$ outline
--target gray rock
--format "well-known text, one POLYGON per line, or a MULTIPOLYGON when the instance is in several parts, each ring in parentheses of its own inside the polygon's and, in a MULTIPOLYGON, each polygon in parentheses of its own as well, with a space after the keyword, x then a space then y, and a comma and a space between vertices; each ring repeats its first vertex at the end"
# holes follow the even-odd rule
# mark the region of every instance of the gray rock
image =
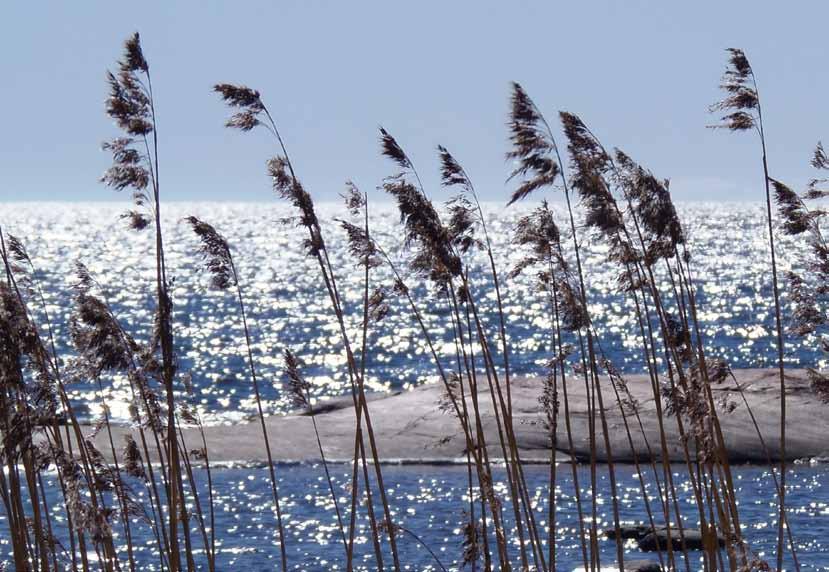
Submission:
MULTIPOLYGON (((392 394, 375 394, 370 397, 369 407, 381 461, 396 463, 439 463, 464 462, 466 444, 456 418, 440 411, 437 404, 444 389, 439 385, 424 385, 413 390, 392 394)), ((787 457, 791 459, 829 457, 829 420, 825 406, 813 392, 804 370, 787 370, 787 401, 789 409, 798 413, 787 418, 787 457)), ((548 464, 551 457, 549 434, 541 421, 542 415, 538 401, 543 385, 540 378, 518 376, 512 380, 513 425, 522 461, 548 464)), ((713 387, 715 401, 726 399, 738 405, 733 412, 719 415, 731 462, 767 462, 766 456, 736 385, 732 380, 713 387)), ((771 438, 779 433, 779 383, 775 370, 752 369, 733 371, 756 417, 762 420, 762 430, 773 461, 779 456, 778 440, 771 438)), ((319 455, 310 417, 293 413, 269 417, 266 421, 274 459, 278 461, 317 462, 319 455)), ((212 462, 262 462, 266 459, 259 422, 254 421, 231 425, 206 427, 205 434, 212 462)), ((353 457, 355 412, 349 397, 320 402, 316 418, 326 456, 330 460, 348 461, 353 457)), ((590 455, 588 400, 583 383, 568 383, 574 451, 558 450, 557 461, 588 460, 590 455)), ((635 451, 641 463, 647 462, 648 450, 638 429, 632 434, 633 450, 629 444, 618 406, 606 402, 606 414, 614 460, 619 463, 632 462, 635 451)), ((657 419, 650 381, 646 376, 633 375, 626 378, 632 395, 638 402, 645 433, 656 456, 661 457, 657 419)), ((492 459, 502 458, 489 392, 482 385, 479 399, 486 438, 492 459)), ((671 461, 684 462, 682 445, 674 418, 666 416, 667 454, 671 461)), ((96 446, 107 457, 111 457, 107 431, 101 431, 95 439, 96 446)), ((184 428, 182 434, 188 444, 200 444, 201 438, 196 428, 184 428)), ((113 439, 121 444, 124 435, 135 430, 125 427, 113 427, 113 439)), ((561 448, 568 442, 565 423, 559 423, 558 443, 561 448)), ((597 455, 600 461, 607 459, 603 439, 599 439, 597 455)))

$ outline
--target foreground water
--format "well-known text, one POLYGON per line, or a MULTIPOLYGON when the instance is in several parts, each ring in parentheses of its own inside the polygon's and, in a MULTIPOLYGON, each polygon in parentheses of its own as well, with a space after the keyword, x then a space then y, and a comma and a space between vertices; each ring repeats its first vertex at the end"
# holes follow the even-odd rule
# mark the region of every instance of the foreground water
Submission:
MULTIPOLYGON (((164 207, 168 271, 174 280, 176 349, 181 370, 191 372, 194 388, 191 398, 209 423, 229 423, 249 416, 255 410, 243 352, 241 321, 233 296, 206 289, 207 280, 199 271, 196 240, 180 219, 192 213, 214 224, 231 241, 250 310, 256 364, 262 376, 267 410, 276 414, 290 407, 280 388, 281 350, 290 346, 303 360, 317 400, 343 393, 348 387, 339 335, 313 261, 302 255, 302 232, 278 222, 291 212, 279 204, 179 204, 164 207)), ((138 339, 146 339, 152 323, 154 266, 152 236, 128 231, 118 217, 123 207, 110 204, 14 204, 0 204, 0 220, 6 230, 24 239, 37 267, 61 358, 72 357, 69 338, 74 260, 81 260, 92 270, 123 323, 138 339)), ((690 238, 700 315, 709 354, 727 359, 733 368, 764 367, 774 364, 773 328, 763 212, 761 205, 695 205, 684 205, 680 211, 690 238)), ((386 466, 383 471, 395 522, 419 537, 403 531, 399 542, 406 570, 441 570, 427 545, 447 569, 456 569, 462 553, 463 510, 468 509, 466 468, 386 466)), ((214 468, 218 569, 273 570, 276 564, 275 529, 266 468, 214 468)), ((333 504, 320 466, 279 466, 280 486, 288 528, 289 561, 294 570, 342 570, 342 552, 333 504)), ((431 380, 434 374, 415 324, 400 302, 394 301, 388 319, 371 331, 367 382, 375 390, 403 389, 431 380)), ((592 311, 605 353, 625 372, 642 371, 630 303, 616 288, 617 270, 604 263, 605 246, 587 241, 585 259, 592 311)), ((791 472, 787 502, 803 570, 829 570, 829 494, 826 468, 799 465, 791 472)), ((503 290, 513 368, 518 373, 537 374, 549 356, 549 317, 530 276, 506 281, 503 290)), ((776 534, 776 509, 770 472, 762 467, 736 468, 744 532, 760 558, 773 554, 776 534)), ((346 299, 350 330, 358 331, 362 283, 334 217, 345 215, 338 205, 320 207, 339 287, 346 299)), ((581 564, 577 514, 570 468, 561 464, 556 499, 559 526, 556 537, 557 570, 572 570, 581 564)), ((104 399, 115 421, 126 421, 129 400, 125 380, 116 377, 103 379, 103 392, 81 380, 70 386, 82 418, 96 419, 104 399)), ((485 208, 498 266, 504 275, 521 256, 510 242, 512 224, 523 211, 491 205, 485 208)), ((454 351, 444 303, 414 277, 406 278, 426 316, 431 331, 448 360, 454 351)), ((374 207, 371 221, 375 235, 394 257, 405 263, 397 216, 391 207, 374 207)), ((646 521, 638 480, 631 467, 619 467, 623 520, 630 523, 646 521)), ((546 527, 549 468, 527 467, 527 479, 535 494, 537 522, 546 527)), ((813 340, 789 339, 785 358, 792 366, 814 366, 822 359, 813 340)), ((138 520, 133 526, 141 569, 158 569, 154 539, 138 520)), ((600 469, 601 482, 595 496, 585 489, 586 513, 595 497, 601 528, 612 527, 606 469, 600 469)), ((356 521, 360 570, 376 569, 363 509, 356 521)), ((478 273, 473 284, 480 291, 485 319, 493 324, 495 303, 488 278, 478 273)), ((687 527, 697 526, 690 490, 679 467, 676 479, 686 498, 682 508, 687 527)), ((341 507, 348 503, 349 468, 338 464, 333 472, 341 507)), ((796 245, 783 239, 780 247, 783 268, 796 263, 796 245)), ((208 496, 206 472, 198 469, 194 478, 204 504, 208 496)), ((611 564, 616 556, 613 542, 602 541, 602 563, 611 564)), ((8 553, 4 514, 0 515, 0 546, 8 553)), ((52 508, 60 505, 55 483, 49 481, 52 508)), ((375 283, 389 282, 388 271, 377 269, 375 283)), ((60 537, 63 513, 55 508, 55 529, 60 537)), ((625 546, 629 558, 641 558, 633 544, 625 546)), ((134 482, 134 493, 139 501, 147 495, 134 482)), ((582 486, 590 480, 580 467, 582 486)), ((485 262, 473 258, 473 268, 485 262)))
MULTIPOLYGON (((196 390, 192 398, 207 423, 235 422, 255 412, 244 353, 241 321, 234 296, 206 289, 208 279, 201 273, 196 240, 182 218, 192 213, 215 225, 231 242, 249 307, 256 363, 261 375, 267 411, 284 411, 289 405, 281 390, 281 352, 288 346, 302 359, 316 399, 341 394, 349 388, 339 334, 314 261, 302 253, 303 230, 279 222, 293 212, 282 204, 175 203, 164 207, 168 275, 174 279, 176 349, 181 371, 190 372, 196 390)), ((24 240, 34 260, 54 326, 60 356, 70 356, 69 337, 74 261, 81 260, 92 270, 127 329, 139 339, 146 339, 152 323, 155 265, 152 234, 129 231, 119 215, 126 207, 116 204, 0 203, 0 219, 6 230, 24 240)), ((742 204, 688 204, 679 208, 690 242, 702 324, 709 354, 727 359, 733 368, 771 366, 775 361, 766 232, 762 205, 742 204)), ((404 389, 434 378, 435 372, 426 355, 426 346, 411 315, 400 300, 393 300, 389 316, 370 332, 367 383, 374 390, 404 389)), ((584 260, 593 316, 606 353, 623 372, 642 372, 631 301, 617 291, 618 269, 605 263, 606 246, 585 240, 584 260)), ((534 287, 532 276, 520 276, 502 284, 513 370, 520 374, 538 374, 550 355, 550 320, 544 300, 534 287)), ((346 300, 350 326, 358 340, 363 276, 348 253, 343 233, 334 219, 348 215, 340 205, 331 204, 318 207, 340 288, 346 300)), ((92 383, 76 382, 71 391, 83 417, 96 418, 104 398, 115 421, 127 421, 129 394, 124 378, 105 379, 103 396, 92 383)), ((499 269, 503 277, 522 255, 511 242, 513 223, 526 210, 491 204, 484 207, 499 269)), ((429 293, 421 279, 406 277, 440 348, 447 357, 454 354, 445 301, 429 293)), ((407 254, 401 243, 398 216, 391 205, 379 205, 372 208, 372 231, 381 243, 403 266, 407 254)), ((814 340, 789 339, 786 348, 787 363, 813 367, 821 358, 814 340)), ((484 318, 494 324, 495 299, 487 273, 474 273, 472 282, 479 290, 484 318)), ((796 258, 796 246, 782 238, 779 255, 784 271, 796 258)), ((374 285, 389 284, 389 272, 381 267, 374 272, 374 285)), ((485 261, 473 257, 471 266, 479 268, 485 261)), ((665 280, 666 299, 671 285, 665 280)))
MULTIPOLYGON (((383 473, 395 522, 416 535, 402 531, 398 542, 404 569, 417 571, 457 570, 463 553, 461 529, 469 506, 466 467, 385 466, 383 473), (426 547, 436 554, 439 565, 426 547)), ((270 497, 268 472, 265 468, 226 468, 212 471, 216 520, 217 570, 273 571, 278 565, 277 535, 270 497)), ((320 466, 278 466, 283 514, 287 528, 289 564, 291 570, 343 570, 343 548, 333 504, 320 466)), ((796 539, 796 549, 802 570, 829 570, 829 474, 824 467, 798 466, 789 472, 787 501, 791 509, 789 520, 796 539)), ((757 556, 773 560, 776 538, 776 511, 771 474, 766 468, 736 467, 735 472, 744 535, 757 556)), ((574 570, 582 564, 577 510, 569 465, 559 465, 556 505, 558 526, 556 534, 556 570, 574 570)), ((625 523, 647 523, 647 519, 638 478, 630 465, 617 467, 622 518, 625 523)), ((529 490, 534 492, 536 522, 546 531, 548 520, 549 469, 543 466, 526 467, 529 490)), ((131 528, 137 549, 136 556, 142 570, 159 570, 155 540, 137 518, 131 528)), ((365 511, 360 509, 356 535, 358 570, 377 570, 365 511)), ((601 484, 596 497, 599 529, 613 527, 611 500, 607 494, 607 469, 600 468, 601 484)), ((337 464, 333 470, 340 507, 348 506, 350 474, 346 466, 337 464)), ((696 510, 690 499, 681 507, 685 527, 698 526, 696 510)), ((616 558, 614 542, 601 540, 602 565, 611 566, 616 558)), ((657 559, 656 554, 642 554, 633 542, 625 545, 625 559, 657 559)), ((684 472, 677 466, 675 480, 679 489, 690 496, 684 472)), ((207 498, 206 474, 200 470, 195 477, 203 499, 207 498)), ((585 526, 589 528, 590 489, 582 490, 585 507, 585 526)), ((54 510, 55 528, 59 531, 65 524, 62 511, 54 510)), ((588 467, 578 468, 580 485, 590 482, 588 467)), ((203 543, 193 529, 197 558, 203 558, 203 543)), ((693 553, 692 570, 700 569, 699 553, 693 553)), ((0 546, 6 554, 10 550, 6 539, 0 533, 0 546)), ((500 482, 495 488, 506 495, 506 483, 500 482)), ((0 531, 5 526, 5 516, 0 514, 0 531)), ((51 502, 59 499, 53 486, 51 502)), ((790 556, 785 568, 794 569, 790 556)), ((504 471, 498 471, 495 477, 504 478, 504 471)), ((383 543, 387 559, 389 545, 383 543)), ((651 498, 654 508, 659 499, 651 498)))

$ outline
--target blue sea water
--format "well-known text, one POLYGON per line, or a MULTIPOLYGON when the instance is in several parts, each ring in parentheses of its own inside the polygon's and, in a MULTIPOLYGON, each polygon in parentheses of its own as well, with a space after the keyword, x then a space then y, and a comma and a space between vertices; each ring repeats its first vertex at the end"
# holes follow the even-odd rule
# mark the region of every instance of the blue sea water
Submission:
MULTIPOLYGON (((233 422, 255 413, 237 302, 231 293, 210 290, 197 253, 198 242, 183 217, 193 214, 212 224, 229 239, 240 274, 252 329, 253 350, 268 412, 283 412, 291 405, 281 390, 282 350, 289 347, 302 360, 315 400, 342 394, 349 389, 340 336, 316 263, 302 252, 303 230, 279 221, 293 214, 287 205, 275 203, 174 203, 164 206, 163 217, 168 274, 172 278, 177 359, 180 371, 190 373, 196 392, 191 398, 207 423, 233 422)), ((126 329, 139 340, 147 338, 152 327, 155 266, 152 233, 129 231, 119 216, 126 206, 112 203, 0 203, 0 219, 6 231, 24 240, 37 268, 61 357, 72 356, 68 332, 73 300, 74 264, 78 259, 90 268, 126 329)), ((776 362, 765 212, 760 204, 689 203, 678 207, 690 242, 701 324, 709 355, 725 358, 733 368, 768 367, 776 362)), ((508 208, 495 203, 483 205, 502 283, 512 368, 519 374, 539 374, 550 355, 550 319, 543 295, 537 291, 531 275, 509 280, 503 278, 523 254, 511 241, 514 221, 530 207, 508 208)), ((389 316, 369 331, 366 383, 374 391, 402 389, 438 379, 416 322, 401 300, 392 298, 389 316)), ((606 354, 623 373, 643 371, 631 301, 617 290, 618 268, 606 264, 607 247, 582 234, 590 308, 606 354)), ((318 206, 341 295, 345 298, 351 339, 360 340, 362 274, 347 251, 345 234, 334 219, 348 217, 342 205, 333 203, 318 206)), ((98 417, 102 398, 108 403, 113 419, 127 421, 129 396, 127 381, 118 375, 104 380, 103 395, 93 383, 77 382, 71 392, 84 418, 98 417)), ((423 280, 412 276, 406 277, 440 351, 448 358, 454 354, 446 302, 428 290, 423 280)), ((375 237, 402 267, 409 252, 402 246, 399 219, 392 205, 373 205, 370 224, 375 237)), ((787 364, 811 367, 823 359, 815 340, 789 336, 784 350, 787 364)), ((495 296, 487 272, 472 273, 482 314, 496 332, 495 296)), ((781 272, 796 264, 803 246, 779 236, 781 272)), ((381 266, 372 273, 372 286, 392 284, 389 271, 381 266)), ((481 268, 487 261, 481 256, 472 256, 471 268, 481 268)), ((670 282, 660 273, 664 293, 669 300, 670 282)), ((554 204, 558 216, 564 209, 554 204)))
MULTIPOLYGON (((233 295, 210 290, 196 251, 198 243, 181 218, 194 214, 215 225, 229 239, 240 273, 252 328, 254 359, 263 381, 267 412, 277 415, 291 407, 281 388, 281 351, 288 346, 303 360, 314 398, 320 400, 346 392, 347 380, 341 342, 315 263, 302 254, 302 231, 279 221, 292 213, 280 204, 177 203, 165 206, 164 221, 168 270, 171 277, 177 353, 180 370, 191 373, 195 392, 189 397, 209 423, 231 423, 249 417, 255 410, 244 353, 241 321, 233 295)), ((126 230, 119 216, 122 206, 113 204, 9 203, 0 205, 0 221, 6 230, 24 240, 34 261, 62 360, 72 356, 68 333, 72 307, 73 263, 80 259, 91 269, 126 328, 139 340, 147 338, 152 324, 154 265, 152 236, 126 230)), ((725 358, 733 368, 764 367, 774 364, 773 323, 764 215, 761 205, 686 204, 679 207, 690 241, 700 314, 709 354, 725 358)), ((468 505, 465 467, 386 466, 384 476, 396 522, 418 535, 419 541, 404 531, 399 540, 406 570, 441 570, 419 540, 430 547, 447 569, 454 570, 461 555, 463 511, 468 505)), ((272 570, 276 567, 275 528, 265 468, 234 467, 214 469, 220 569, 272 570)), ((319 465, 278 466, 288 528, 289 561, 293 570, 343 570, 333 507, 319 465)), ((401 302, 393 300, 390 315, 370 332, 367 382, 374 391, 404 389, 436 379, 415 323, 401 302)), ((623 372, 642 371, 630 301, 615 287, 618 270, 605 263, 606 247, 585 238, 585 263, 592 313, 606 353, 623 372)), ((826 468, 802 465, 792 468, 788 498, 798 554, 805 570, 829 569, 829 495, 826 468)), ((512 366, 517 373, 538 374, 550 354, 550 317, 530 275, 504 282, 503 291, 512 366)), ((762 467, 736 467, 744 530, 758 556, 768 558, 774 551, 776 520, 770 472, 762 467)), ((353 339, 359 338, 362 279, 334 217, 347 216, 339 204, 319 207, 353 339)), ((572 570, 581 565, 570 471, 561 464, 555 498, 560 521, 556 542, 559 570, 572 570)), ((96 419, 105 401, 115 421, 128 421, 129 392, 124 378, 105 378, 103 392, 83 381, 72 384, 71 393, 85 419, 96 419)), ((513 221, 528 210, 484 205, 498 266, 504 276, 522 255, 510 241, 513 221)), ((446 360, 454 353, 445 302, 416 277, 406 277, 446 360)), ((380 242, 403 265, 406 259, 396 213, 389 205, 372 206, 372 230, 380 242)), ((633 467, 619 467, 625 521, 644 522, 646 515, 633 467)), ((785 359, 793 366, 813 366, 823 359, 813 339, 786 338, 785 359)), ((538 521, 546 526, 548 494, 548 468, 528 466, 527 477, 535 496, 538 521)), ((488 278, 479 274, 474 280, 485 319, 495 329, 495 301, 488 278)), ((376 570, 365 515, 358 520, 360 570, 376 570)), ((612 526, 605 471, 601 472, 601 486, 594 496, 603 528, 612 526)), ((138 556, 143 570, 158 569, 151 537, 136 524, 144 546, 138 556)), ((782 269, 797 266, 801 246, 784 238, 780 244, 782 269)), ((336 466, 334 475, 340 501, 346 503, 350 478, 347 467, 336 466)), ((616 556, 612 541, 602 542, 602 561, 610 566, 616 556)), ((389 272, 379 267, 372 278, 374 284, 390 283, 389 272)), ((206 496, 206 473, 196 470, 196 485, 206 496)), ((696 526, 691 498, 684 512, 688 526, 696 526)), ((640 558, 634 545, 628 545, 628 558, 640 558)), ((486 261, 474 256, 469 263, 480 268, 486 261)), ((677 467, 677 481, 686 478, 677 467)))
MULTIPOLYGON (((469 506, 466 468, 462 466, 383 466, 383 475, 394 521, 403 528, 397 541, 403 570, 419 571, 458 570, 463 554, 461 529, 469 506), (440 565, 424 546, 436 555, 440 565)), ((265 571, 279 569, 278 533, 270 495, 269 476, 266 468, 239 467, 213 470, 218 570, 265 571)), ((344 550, 333 506, 321 465, 277 465, 290 571, 344 570, 344 550)), ((829 472, 822 466, 797 465, 788 474, 789 521, 794 535, 796 552, 802 570, 829 570, 829 472)), ((768 489, 775 487, 769 470, 761 467, 735 467, 734 472, 744 535, 753 554, 774 564, 777 506, 768 489)), ((568 466, 560 463, 556 491, 556 570, 572 571, 583 567, 572 475, 568 466)), ((638 478, 632 466, 618 466, 617 475, 623 524, 648 523, 638 478)), ((590 498, 597 500, 597 529, 614 528, 606 469, 600 468, 599 492, 594 496, 589 493, 589 467, 579 467, 579 480, 584 501, 585 527, 590 528, 590 498)), ((527 466, 526 474, 537 521, 546 545, 548 523, 549 469, 541 466, 527 466)), ((368 520, 361 509, 356 525, 355 571, 377 570, 368 520)), ((137 519, 130 525, 141 570, 160 570, 155 543, 147 527, 137 519)), ((335 465, 332 471, 340 507, 349 505, 350 466, 335 465)), ((603 569, 612 570, 616 559, 615 541, 602 539, 600 556, 603 569)), ((633 540, 624 545, 625 560, 658 559, 654 553, 641 553, 633 540)), ((685 528, 698 526, 698 513, 690 500, 681 507, 685 528)), ((674 478, 678 490, 691 494, 684 469, 677 466, 674 478)), ((203 544, 194 524, 194 554, 205 571, 203 544)), ((206 474, 199 470, 194 477, 202 499, 207 499, 206 474)), ((496 491, 506 495, 505 473, 496 469, 496 491)), ((66 525, 62 511, 54 509, 54 526, 57 531, 66 525)), ((691 570, 702 569, 699 552, 691 552, 691 570)), ((391 560, 388 541, 382 543, 387 570, 391 560)), ((516 541, 511 545, 515 565, 519 564, 516 541)), ((55 487, 51 499, 54 507, 61 501, 55 487)), ((788 551, 785 570, 795 569, 788 551)), ((0 550, 8 551, 7 541, 0 536, 0 550)), ((122 529, 116 539, 116 544, 125 541, 122 529)), ((653 507, 660 501, 655 497, 650 498, 653 507)), ((0 531, 6 516, 0 514, 0 531)))

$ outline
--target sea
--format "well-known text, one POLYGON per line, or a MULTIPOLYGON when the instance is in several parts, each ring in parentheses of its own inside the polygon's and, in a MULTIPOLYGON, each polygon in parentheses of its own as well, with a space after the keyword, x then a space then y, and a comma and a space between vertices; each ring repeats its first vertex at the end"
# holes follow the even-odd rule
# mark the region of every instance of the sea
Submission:
MULTIPOLYGON (((234 424, 252 417, 256 410, 236 293, 211 289, 195 235, 184 219, 191 214, 215 226, 231 246, 250 327, 253 357, 268 415, 286 414, 293 406, 283 381, 283 350, 290 349, 300 360, 315 403, 348 393, 349 385, 341 337, 316 261, 305 253, 303 229, 290 220, 291 207, 278 203, 164 203, 162 215, 168 277, 171 283, 177 369, 192 379, 192 392, 180 391, 208 424, 234 424)), ((0 220, 4 233, 18 237, 28 249, 45 305, 33 303, 32 310, 40 324, 50 323, 60 361, 68 364, 73 357, 71 338, 76 260, 86 264, 124 328, 140 341, 149 339, 154 319, 155 269, 153 233, 130 231, 122 218, 123 203, 0 203, 0 220)), ((700 324, 708 355, 725 359, 732 368, 761 368, 775 365, 774 314, 764 205, 752 203, 688 203, 677 205, 688 240, 700 324)), ((387 466, 383 472, 396 520, 403 526, 400 543, 406 570, 460 570, 466 468, 449 466, 387 466)), ((552 323, 547 302, 532 273, 507 277, 525 253, 513 240, 515 222, 533 207, 485 203, 483 209, 500 281, 512 371, 520 375, 541 375, 552 354, 552 323)), ((230 465, 213 472, 221 569, 278 570, 266 468, 230 465)), ((290 569, 295 570, 342 570, 342 545, 320 465, 280 465, 280 489, 286 499, 290 569)), ((579 231, 591 314, 606 356, 624 373, 644 372, 632 300, 618 286, 619 268, 607 262, 608 247, 583 228, 579 231)), ((366 383, 372 392, 404 391, 438 379, 425 342, 405 301, 391 296, 388 316, 368 328, 366 383)), ((802 569, 829 570, 829 475, 823 465, 806 463, 790 467, 790 518, 802 569)), ((442 359, 453 359, 452 326, 445 296, 405 268, 412 255, 393 204, 370 205, 370 231, 402 271, 442 359)), ((324 203, 317 207, 352 341, 360 346, 365 273, 351 254, 340 222, 351 216, 340 203, 324 203)), ((773 556, 776 533, 775 501, 768 493, 772 475, 767 467, 737 467, 736 472, 744 527, 759 558, 773 556)), ((92 423, 101 416, 105 402, 113 422, 129 423, 129 387, 123 376, 107 374, 101 381, 74 379, 68 388, 81 418, 92 423)), ((570 471, 562 471, 556 498, 561 522, 556 535, 557 570, 575 570, 581 563, 570 471)), ((486 256, 473 253, 467 256, 473 287, 487 329, 497 336, 497 302, 486 256)), ((785 363, 792 367, 823 366, 825 358, 817 338, 785 335, 785 363)), ((633 467, 619 468, 627 521, 644 521, 641 494, 633 467)), ((804 242, 776 235, 781 272, 803 266, 804 242)), ((548 469, 530 466, 526 477, 536 494, 538 519, 545 523, 548 469)), ((360 570, 376 570, 367 523, 358 519, 360 570)), ((602 526, 610 526, 611 506, 605 479, 592 496, 599 504, 602 526)), ((392 274, 383 266, 370 271, 370 288, 393 285, 392 274)), ((337 465, 332 472, 338 489, 346 500, 351 468, 337 465)), ((153 570, 157 564, 149 536, 139 556, 143 569, 153 570)), ((563 206, 552 202, 566 244, 570 243, 563 206)), ((602 562, 612 566, 615 556, 612 540, 602 542, 602 562)), ((663 268, 656 268, 660 287, 669 299, 672 286, 663 268)), ((791 324, 791 302, 783 285, 784 323, 791 324)), ((630 558, 641 558, 634 544, 625 546, 630 558)), ((680 483, 688 476, 677 466, 676 478, 680 483)))

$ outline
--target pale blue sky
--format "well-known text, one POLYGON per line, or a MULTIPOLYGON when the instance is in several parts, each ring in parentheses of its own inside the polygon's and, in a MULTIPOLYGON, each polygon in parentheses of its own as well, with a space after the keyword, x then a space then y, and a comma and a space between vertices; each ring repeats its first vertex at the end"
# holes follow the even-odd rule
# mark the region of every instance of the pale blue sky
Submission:
POLYGON ((138 29, 153 73, 160 126, 163 195, 170 200, 271 200, 263 163, 273 149, 264 134, 250 136, 223 129, 225 111, 210 87, 217 82, 245 83, 260 90, 276 116, 304 185, 320 200, 335 198, 349 177, 368 190, 394 169, 378 154, 377 127, 382 124, 399 139, 438 198, 435 146, 442 143, 460 159, 487 200, 506 198, 508 89, 510 80, 520 81, 552 121, 560 108, 578 113, 608 145, 621 147, 661 176, 670 178, 678 199, 753 199, 762 193, 758 146, 752 135, 709 131, 707 106, 716 99, 727 46, 744 47, 758 75, 766 120, 772 174, 798 185, 813 175, 807 162, 816 140, 829 137, 827 106, 829 78, 825 30, 829 17, 829 2, 646 2, 642 1, 500 2, 323 2, 85 1, 73 2, 5 1, 0 9, 0 102, 3 135, 0 139, 0 200, 107 200, 120 198, 96 181, 110 160, 98 145, 118 133, 102 110, 107 89, 103 75, 120 55, 122 40, 138 29))

